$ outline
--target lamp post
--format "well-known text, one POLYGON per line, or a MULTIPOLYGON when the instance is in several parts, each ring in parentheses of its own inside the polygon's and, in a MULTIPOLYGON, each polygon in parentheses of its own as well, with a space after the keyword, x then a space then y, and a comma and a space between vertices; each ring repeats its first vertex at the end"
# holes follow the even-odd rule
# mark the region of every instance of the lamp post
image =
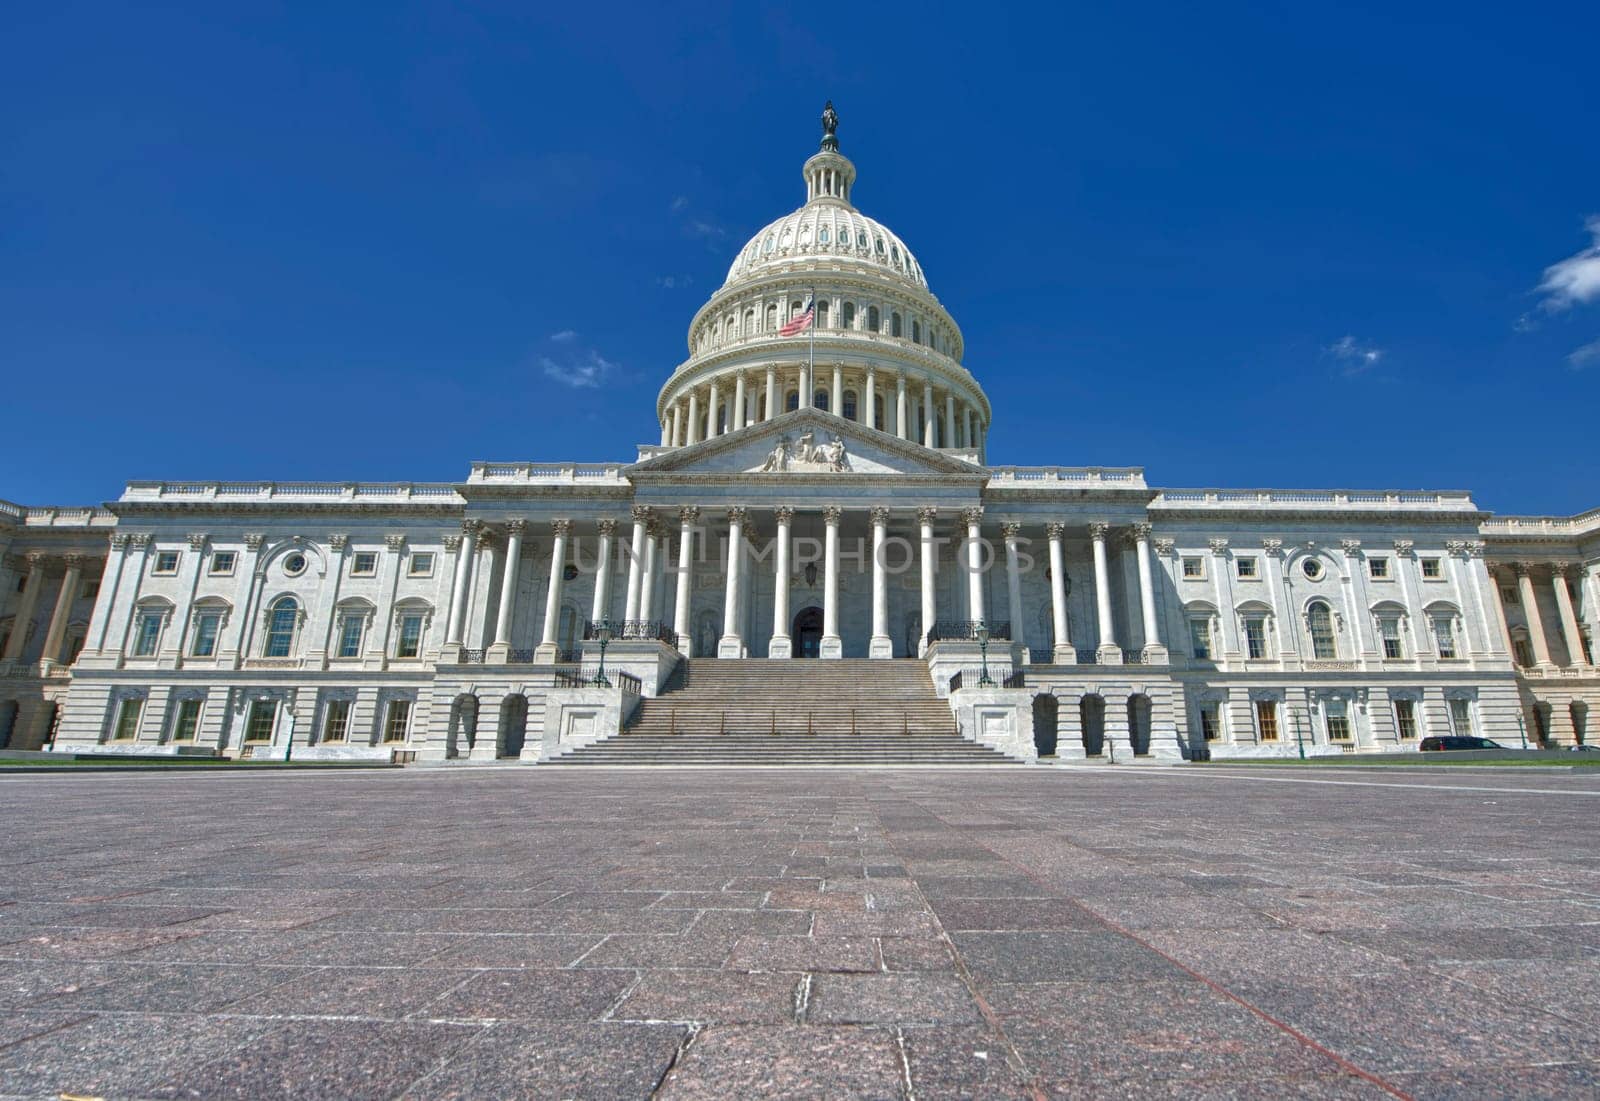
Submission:
POLYGON ((1296 732, 1297 744, 1299 759, 1303 761, 1306 757, 1302 726, 1301 723, 1301 713, 1299 709, 1291 709, 1291 713, 1294 717, 1296 732))
POLYGON ((605 674, 604 666, 606 649, 612 637, 613 630, 609 620, 601 620, 594 625, 594 634, 600 645, 600 658, 597 673, 593 683, 597 687, 610 687, 610 683, 605 674))
POLYGON ((1519 733, 1521 740, 1521 746, 1523 750, 1528 750, 1528 745, 1524 720, 1520 704, 1517 715, 1519 727, 1519 733))
POLYGON ((982 665, 980 678, 978 683, 979 687, 993 687, 995 683, 990 676, 987 665, 987 648, 990 637, 990 631, 984 621, 979 621, 976 626, 975 633, 980 645, 980 652, 982 665))

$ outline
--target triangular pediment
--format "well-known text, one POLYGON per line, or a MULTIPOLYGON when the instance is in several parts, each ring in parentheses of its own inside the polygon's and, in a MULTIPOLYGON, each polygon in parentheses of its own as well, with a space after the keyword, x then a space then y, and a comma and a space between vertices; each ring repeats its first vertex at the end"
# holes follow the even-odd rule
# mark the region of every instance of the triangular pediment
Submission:
POLYGON ((626 475, 709 475, 720 476, 767 475, 772 477, 847 478, 854 476, 986 476, 986 469, 961 459, 820 410, 802 409, 707 440, 674 449, 626 468, 626 475))

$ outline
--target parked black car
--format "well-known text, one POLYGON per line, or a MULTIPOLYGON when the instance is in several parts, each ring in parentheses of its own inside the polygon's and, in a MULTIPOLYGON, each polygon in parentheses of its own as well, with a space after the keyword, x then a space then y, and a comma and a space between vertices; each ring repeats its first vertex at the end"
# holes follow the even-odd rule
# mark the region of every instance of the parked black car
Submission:
POLYGON ((1423 751, 1475 750, 1499 750, 1507 748, 1489 739, 1469 736, 1435 736, 1422 739, 1419 749, 1423 751))

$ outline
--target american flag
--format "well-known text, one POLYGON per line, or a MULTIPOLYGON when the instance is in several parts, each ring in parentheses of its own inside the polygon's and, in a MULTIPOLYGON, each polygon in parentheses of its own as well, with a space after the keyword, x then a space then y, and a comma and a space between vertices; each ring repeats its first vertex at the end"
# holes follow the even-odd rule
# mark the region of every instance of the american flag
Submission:
POLYGON ((807 330, 811 325, 814 319, 814 297, 808 299, 802 312, 779 329, 779 334, 785 337, 792 336, 807 330))

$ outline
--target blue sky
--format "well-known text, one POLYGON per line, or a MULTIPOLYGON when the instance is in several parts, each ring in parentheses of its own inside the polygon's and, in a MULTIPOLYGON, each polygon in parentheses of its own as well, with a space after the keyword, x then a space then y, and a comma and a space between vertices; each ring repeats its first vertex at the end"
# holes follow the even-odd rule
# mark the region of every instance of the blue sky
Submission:
POLYGON ((749 234, 803 200, 799 164, 815 147, 823 99, 837 103, 842 150, 858 164, 857 205, 905 238, 965 333, 968 363, 994 402, 991 462, 1144 465, 1152 485, 1471 489, 1496 512, 1573 512, 1600 505, 1590 427, 1600 389, 1600 221, 1600 144, 1594 140, 1596 5, 923 5, 641 5, 633 10, 567 5, 96 5, 59 3, 9 11, 0 57, 0 409, 6 442, 0 497, 33 504, 101 502, 130 478, 455 480, 473 459, 624 460, 655 438, 654 393, 685 352, 685 327, 749 234))

